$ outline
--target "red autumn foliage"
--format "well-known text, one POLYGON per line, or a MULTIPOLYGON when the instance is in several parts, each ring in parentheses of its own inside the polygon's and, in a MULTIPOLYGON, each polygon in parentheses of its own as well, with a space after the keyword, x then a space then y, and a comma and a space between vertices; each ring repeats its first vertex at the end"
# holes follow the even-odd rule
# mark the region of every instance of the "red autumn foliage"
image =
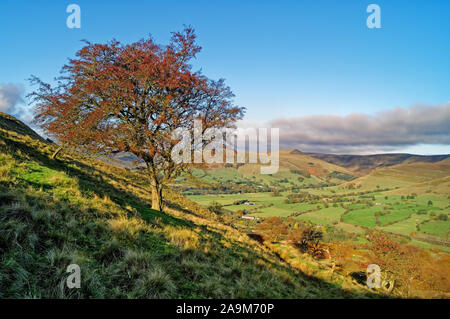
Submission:
POLYGON ((289 230, 287 225, 283 222, 282 218, 278 217, 271 217, 266 219, 261 223, 257 227, 255 231, 263 235, 264 239, 270 241, 274 242, 279 241, 287 235, 289 230))
POLYGON ((302 251, 310 253, 313 256, 319 259, 325 258, 326 252, 327 247, 325 245, 321 245, 320 242, 324 234, 320 231, 309 227, 301 229, 295 229, 289 234, 288 239, 291 243, 302 251))
POLYGON ((416 246, 398 243, 384 233, 374 232, 368 236, 370 243, 368 247, 370 250, 370 262, 379 265, 382 271, 389 272, 395 280, 395 287, 403 296, 410 297, 413 291, 433 291, 450 292, 449 271, 449 263, 448 256, 441 258, 434 256, 427 250, 416 246))
POLYGON ((233 93, 222 80, 214 81, 209 79, 200 72, 193 72, 190 62, 201 49, 195 42, 196 37, 192 28, 187 28, 182 32, 174 33, 168 46, 156 44, 151 38, 127 45, 115 41, 105 44, 95 44, 88 42, 63 68, 55 86, 46 83, 35 77, 30 81, 40 87, 30 95, 36 103, 36 122, 62 144, 86 148, 102 153, 131 152, 145 162, 153 195, 152 207, 158 210, 162 209, 162 187, 190 166, 173 163, 171 156, 172 151, 179 140, 172 137, 172 133, 178 128, 193 129, 194 119, 200 120, 204 130, 211 128, 233 127, 236 120, 242 118, 244 109, 232 104, 233 93))

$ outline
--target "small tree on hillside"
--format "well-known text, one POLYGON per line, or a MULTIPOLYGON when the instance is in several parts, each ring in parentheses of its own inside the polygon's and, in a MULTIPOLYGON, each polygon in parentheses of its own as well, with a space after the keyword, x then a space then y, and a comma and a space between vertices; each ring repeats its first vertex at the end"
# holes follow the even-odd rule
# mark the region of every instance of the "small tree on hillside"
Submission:
POLYGON ((214 201, 208 206, 208 210, 209 209, 214 212, 218 214, 220 214, 224 211, 222 210, 224 206, 219 203, 215 201, 214 201))
POLYGON ((179 141, 171 137, 177 128, 193 129, 195 119, 201 121, 203 132, 209 128, 233 127, 236 120, 242 118, 245 109, 232 105, 233 94, 225 85, 223 80, 215 81, 209 79, 200 73, 191 71, 190 60, 194 58, 201 48, 196 44, 194 30, 187 28, 181 33, 174 33, 169 44, 165 46, 158 45, 151 38, 127 45, 123 45, 116 41, 105 44, 93 44, 88 42, 62 69, 61 76, 54 87, 35 77, 30 82, 39 85, 39 89, 31 94, 36 106, 36 121, 51 135, 57 138, 61 145, 81 146, 103 154, 122 152, 131 152, 145 162, 152 192, 152 209, 162 210, 162 187, 189 167, 188 163, 176 164, 172 159, 172 151, 179 141))
POLYGON ((297 229, 291 232, 288 238, 290 242, 302 251, 306 251, 310 249, 314 251, 318 248, 320 241, 323 237, 323 233, 320 231, 309 227, 302 229, 297 229))

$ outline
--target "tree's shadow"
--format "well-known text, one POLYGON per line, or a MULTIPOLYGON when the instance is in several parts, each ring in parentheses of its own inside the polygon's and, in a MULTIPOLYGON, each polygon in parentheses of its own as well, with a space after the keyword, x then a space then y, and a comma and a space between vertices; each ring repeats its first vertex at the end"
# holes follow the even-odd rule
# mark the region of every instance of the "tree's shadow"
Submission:
MULTIPOLYGON (((31 159, 40 165, 50 169, 64 173, 69 176, 78 180, 78 185, 82 195, 87 198, 94 194, 102 198, 107 196, 116 204, 125 209, 129 206, 137 210, 147 222, 152 223, 158 222, 173 226, 194 227, 193 223, 185 220, 176 218, 163 212, 156 211, 150 208, 150 203, 144 201, 131 192, 116 187, 107 182, 103 176, 119 183, 125 184, 127 180, 118 177, 114 175, 85 164, 75 159, 66 156, 62 159, 56 160, 52 160, 46 155, 38 151, 33 147, 4 136, 0 137, 6 141, 9 148, 12 149, 11 155, 19 162, 24 160, 24 156, 31 159), (95 171, 101 174, 94 174, 95 171)), ((22 179, 23 182, 35 188, 41 187, 45 190, 49 190, 54 187, 50 185, 44 185, 28 180, 22 179)))

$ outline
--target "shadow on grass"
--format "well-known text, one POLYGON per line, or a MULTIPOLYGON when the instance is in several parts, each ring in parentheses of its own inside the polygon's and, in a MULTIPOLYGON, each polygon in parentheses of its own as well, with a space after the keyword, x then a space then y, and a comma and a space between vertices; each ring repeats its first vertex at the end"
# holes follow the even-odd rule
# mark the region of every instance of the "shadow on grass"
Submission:
MULTIPOLYGON (((97 169, 74 159, 52 160, 46 155, 27 145, 4 136, 0 136, 1 138, 5 139, 7 144, 11 151, 10 153, 16 160, 20 162, 24 160, 23 155, 19 155, 19 152, 26 155, 38 164, 47 168, 65 173, 70 177, 76 177, 78 180, 79 189, 84 196, 89 196, 93 193, 100 197, 108 196, 113 202, 125 209, 125 206, 130 206, 137 210, 148 223, 155 223, 157 218, 163 223, 169 225, 187 227, 193 228, 193 224, 185 220, 179 219, 164 213, 150 209, 150 203, 145 202, 134 194, 117 188, 105 181, 102 175, 118 182, 126 183, 125 179, 120 179, 113 175, 97 169), (103 175, 88 174, 93 173, 95 170, 103 175)), ((53 186, 23 179, 20 180, 35 188, 41 187, 45 190, 51 190, 53 186)))

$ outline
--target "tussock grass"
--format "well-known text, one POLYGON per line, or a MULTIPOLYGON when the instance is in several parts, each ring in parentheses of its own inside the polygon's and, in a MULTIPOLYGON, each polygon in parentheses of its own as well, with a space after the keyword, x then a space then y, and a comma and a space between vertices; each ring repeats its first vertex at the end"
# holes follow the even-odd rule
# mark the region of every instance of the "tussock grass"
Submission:
POLYGON ((181 228, 176 228, 172 226, 168 226, 165 230, 171 242, 178 247, 185 249, 194 249, 198 248, 199 236, 197 233, 189 229, 181 228))

